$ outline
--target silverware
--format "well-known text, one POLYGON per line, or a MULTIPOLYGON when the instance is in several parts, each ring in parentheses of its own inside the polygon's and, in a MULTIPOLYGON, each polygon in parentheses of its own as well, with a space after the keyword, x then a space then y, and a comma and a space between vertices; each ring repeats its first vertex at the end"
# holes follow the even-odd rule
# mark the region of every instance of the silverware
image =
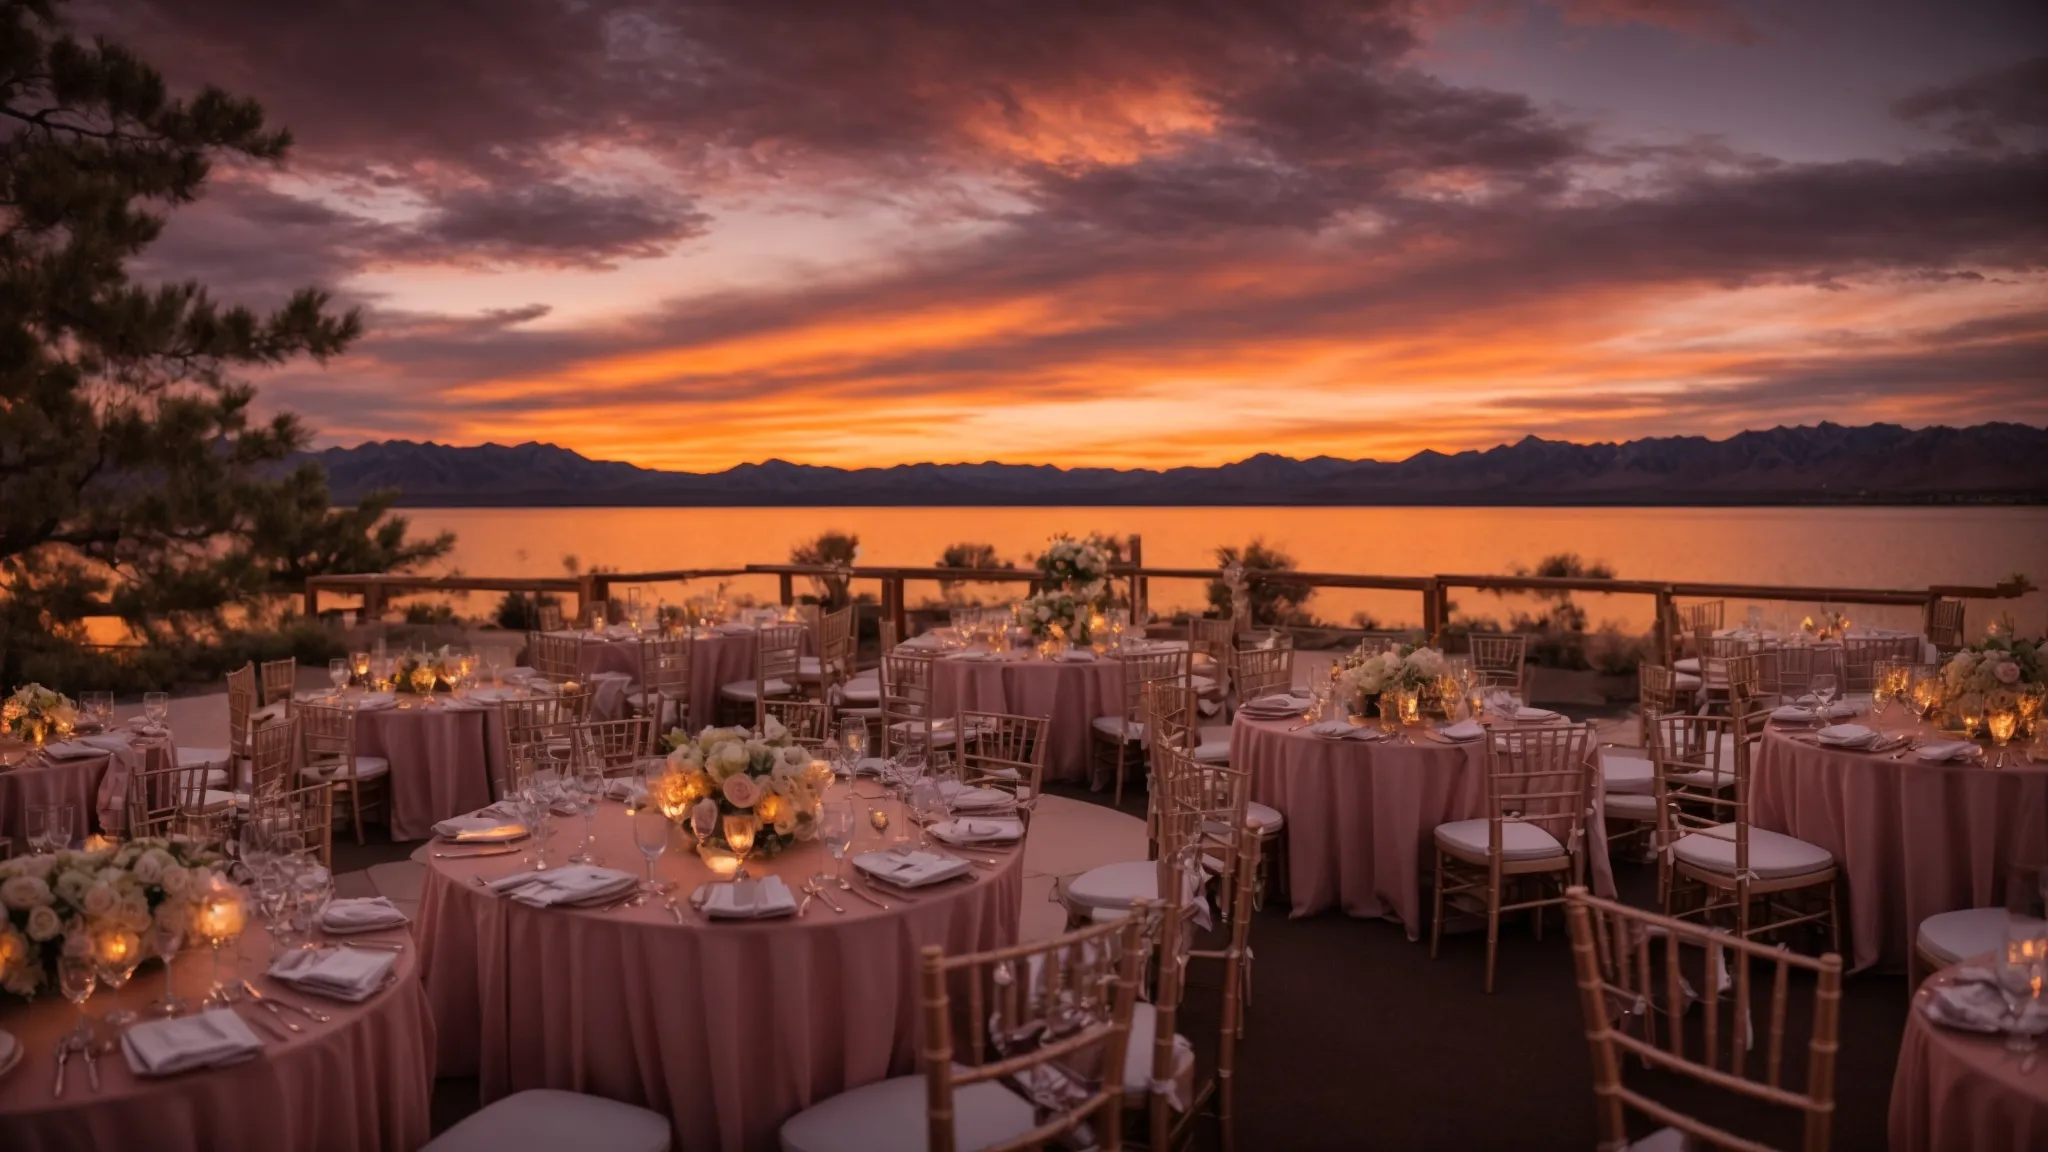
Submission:
POLYGON ((256 997, 253 1001, 265 1009, 282 1024, 286 1031, 293 1033, 303 1032, 303 1027, 295 1022, 285 1019, 283 1011, 276 1003, 256 997))
POLYGON ((80 1044, 80 1051, 86 1065, 90 1087, 95 1094, 101 1090, 101 1081, 97 1063, 97 1057, 89 1040, 80 1044))
POLYGON ((861 897, 882 910, 886 911, 890 910, 890 905, 868 891, 864 885, 857 887, 850 883, 842 876, 838 881, 840 887, 845 890, 861 897))
POLYGON ((277 1030, 278 1024, 283 1021, 273 1021, 268 1017, 260 1014, 253 1017, 238 1013, 238 1017, 247 1020, 252 1019, 262 1026, 269 1037, 281 1041, 288 1041, 290 1038, 288 1034, 277 1030))
POLYGON ((677 924, 682 926, 686 922, 679 905, 673 896, 668 896, 664 902, 664 906, 671 914, 677 924))
POLYGON ((797 913, 799 919, 806 914, 810 903, 815 893, 815 889, 810 881, 806 881, 801 888, 805 895, 798 908, 797 913))
POLYGON ((56 1050, 56 1074, 53 1089, 53 1098, 62 1098, 65 1090, 65 1070, 72 1044, 72 1038, 67 1036, 59 1040, 56 1050))
POLYGON ((515 846, 496 849, 448 852, 442 851, 436 851, 432 854, 435 859, 469 859, 501 856, 523 851, 515 846))
POLYGON ((392 952, 403 952, 406 946, 403 942, 347 940, 349 939, 334 940, 330 939, 318 946, 324 948, 351 948, 392 952))
POLYGON ((297 1012, 318 1023, 327 1023, 333 1019, 330 1014, 301 1005, 289 999, 276 998, 266 995, 246 979, 240 981, 244 990, 253 1000, 263 1003, 275 1003, 283 1007, 297 1012))

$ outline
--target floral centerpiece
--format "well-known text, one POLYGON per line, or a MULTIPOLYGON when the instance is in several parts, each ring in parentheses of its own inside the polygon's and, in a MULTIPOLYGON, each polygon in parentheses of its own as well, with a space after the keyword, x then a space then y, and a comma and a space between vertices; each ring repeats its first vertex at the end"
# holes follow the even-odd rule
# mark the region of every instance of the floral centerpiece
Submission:
POLYGON ((1084 645, 1092 642, 1091 622, 1097 615, 1097 603, 1067 590, 1049 590, 1032 595, 1021 602, 1024 615, 1024 625, 1035 638, 1043 640, 1052 634, 1056 626, 1061 635, 1074 643, 1084 645))
POLYGON ((1952 655, 1941 669, 1942 686, 1945 698, 1952 701, 1971 695, 1989 699, 2002 694, 2016 694, 2029 685, 2041 685, 2048 677, 2048 654, 2043 653, 2043 641, 2017 638, 2009 630, 1988 636, 1978 644, 1961 649, 1952 655))
POLYGON ((1054 537, 1045 551, 1035 558, 1041 590, 1022 601, 1023 624, 1037 639, 1047 638, 1056 624, 1065 638, 1084 645, 1092 640, 1091 622, 1107 601, 1112 550, 1107 540, 1096 534, 1080 540, 1064 535, 1054 537))
POLYGON ((28 999, 56 986, 56 964, 62 955, 102 955, 142 949, 142 940, 156 922, 187 924, 197 901, 215 886, 217 856, 188 844, 164 839, 139 839, 91 850, 68 850, 0 862, 0 989, 28 999))
POLYGON ((400 693, 423 695, 435 690, 451 690, 474 670, 473 658, 451 651, 450 645, 442 645, 437 653, 407 654, 398 661, 393 674, 393 688, 400 693))
POLYGON ((0 721, 9 735, 40 746, 49 737, 66 735, 78 721, 79 714, 75 705, 69 698, 38 683, 29 683, 19 687, 0 704, 0 721))
MULTIPOLYGON (((760 732, 744 727, 707 727, 694 737, 678 729, 664 738, 670 749, 666 775, 652 785, 662 811, 686 818, 693 807, 712 803, 721 816, 752 814, 758 822, 751 854, 770 857, 797 841, 814 839, 822 794, 833 778, 830 766, 815 760, 810 750, 794 743, 785 727, 771 715, 760 732)), ((727 850, 721 818, 708 841, 727 850)))
POLYGON ((1363 643, 1334 669, 1334 678, 1341 692, 1357 701, 1360 714, 1371 714, 1382 692, 1396 689, 1419 690, 1434 683, 1449 671, 1443 653, 1435 648, 1410 644, 1369 654, 1363 643))

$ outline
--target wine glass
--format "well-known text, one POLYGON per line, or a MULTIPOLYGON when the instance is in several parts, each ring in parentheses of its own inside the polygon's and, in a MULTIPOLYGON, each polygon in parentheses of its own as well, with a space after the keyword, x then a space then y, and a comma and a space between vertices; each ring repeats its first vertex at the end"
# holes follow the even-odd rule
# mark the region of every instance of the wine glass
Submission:
POLYGON ((59 985, 62 994, 78 1011, 77 1027, 67 1035, 65 1042, 77 1048, 91 1042, 90 1022, 85 1010, 85 1005, 95 991, 97 975, 96 965, 91 955, 60 955, 58 966, 59 985))
POLYGON ((145 718, 151 727, 161 729, 167 723, 169 695, 165 692, 146 692, 143 698, 143 708, 145 718))
POLYGON ((909 746, 900 751, 895 762, 895 773, 899 791, 907 795, 910 789, 923 779, 927 763, 926 755, 923 749, 913 746, 909 746))
POLYGON ((842 722, 839 734, 839 740, 853 766, 849 769, 849 777, 858 769, 858 761, 863 758, 867 747, 868 730, 865 721, 850 719, 842 722))
MULTIPOLYGON (((142 941, 132 934, 123 931, 110 934, 95 946, 95 960, 99 980, 103 986, 118 994, 128 983, 144 958, 142 941)), ((121 1027, 133 1022, 138 1016, 131 1008, 117 1008, 106 1013, 102 1019, 110 1026, 121 1027)))
POLYGON ((2003 948, 1998 957, 1998 980, 2001 993, 2006 1002, 2011 1023, 2007 1030, 2006 1051, 2023 1054, 2035 1052, 2039 1044, 2023 1024, 2030 1008, 2042 999, 2048 979, 2048 930, 2038 921, 2009 916, 2003 948))
POLYGON ((492 686, 501 685, 501 670, 504 664, 505 654, 503 648, 493 646, 483 649, 483 661, 490 674, 492 686))
POLYGON ((2037 721, 2043 709, 2044 698, 2048 698, 2048 687, 2038 683, 2028 683, 2019 688, 2016 694, 2016 706, 2020 727, 2027 738, 2032 739, 2037 735, 2037 721))
POLYGON ((570 862, 595 865, 602 863, 595 854, 594 819, 605 785, 605 780, 601 766, 587 763, 578 769, 575 776, 576 797, 583 822, 584 838, 578 853, 570 857, 570 862))
MULTIPOLYGON (((849 795, 823 801, 819 818, 819 836, 835 863, 829 878, 836 883, 843 872, 844 857, 851 843, 854 831, 853 801, 849 795)), ((823 881, 826 877, 820 873, 819 881, 823 881)))
POLYGON ((649 794, 643 791, 636 796, 632 819, 632 828, 635 844, 645 859, 647 872, 646 891, 666 893, 672 887, 656 880, 655 864, 666 850, 671 829, 668 819, 649 794))
POLYGON ((1958 707, 1958 717, 1967 739, 1974 741, 1984 721, 1984 703, 1981 696, 1973 693, 1964 697, 1958 707))
POLYGON ((1836 692, 1836 677, 1831 673, 1819 673, 1812 677, 1809 684, 1809 689, 1816 702, 1814 713, 1814 727, 1826 727, 1829 722, 1829 706, 1836 692))
POLYGON ((29 809, 27 813, 26 834, 27 845, 31 855, 44 855, 53 850, 50 846, 51 826, 55 818, 55 809, 51 806, 36 806, 29 809))
POLYGON ((1883 717, 1897 689, 1895 661, 1886 659, 1877 661, 1873 666, 1872 693, 1872 718, 1883 717))
POLYGON ((717 831, 719 820, 718 802, 707 797, 694 805, 691 810, 690 820, 692 831, 695 837, 700 855, 711 836, 717 831))
POLYGON ((409 679, 414 691, 422 697, 424 702, 430 704, 434 702, 433 691, 437 678, 437 673, 431 661, 422 658, 410 672, 409 679))
POLYGON ((159 909, 151 925, 149 942, 152 951, 164 964, 164 995, 153 1006, 155 1013, 166 1017, 177 1017, 187 1010, 187 1004, 176 994, 173 973, 173 961, 185 944, 184 925, 180 919, 159 909))
POLYGON ((756 834, 756 818, 750 813, 724 815, 722 823, 727 845, 739 862, 733 876, 734 881, 748 879, 745 864, 755 844, 756 834))
POLYGON ((60 851, 67 848, 71 845, 76 825, 76 806, 72 804, 51 806, 52 816, 48 826, 49 851, 60 851))

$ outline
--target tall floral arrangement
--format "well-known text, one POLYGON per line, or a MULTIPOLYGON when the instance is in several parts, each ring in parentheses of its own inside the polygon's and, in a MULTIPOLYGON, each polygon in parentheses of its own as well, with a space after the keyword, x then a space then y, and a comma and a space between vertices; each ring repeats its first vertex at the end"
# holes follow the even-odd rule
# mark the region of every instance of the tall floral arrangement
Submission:
POLYGON ((50 737, 67 734, 78 721, 78 712, 73 702, 67 697, 38 683, 29 683, 19 687, 0 704, 0 722, 9 734, 23 740, 39 743, 50 737))
POLYGON ((1970 695, 1987 696, 2018 691, 2024 685, 2048 683, 2048 654, 2043 653, 2043 641, 2022 639, 2004 630, 1952 655, 1941 670, 1944 693, 1951 700, 1970 695))
POLYGON ((1024 625, 1037 637, 1047 636, 1056 624, 1066 637, 1080 644, 1090 641, 1089 620, 1106 603, 1109 595, 1109 573, 1115 548, 1099 534, 1080 539, 1065 535, 1054 537, 1045 550, 1033 560, 1040 575, 1041 590, 1023 601, 1024 625))
POLYGON ((158 922, 187 925, 195 902, 215 885, 217 856, 182 842, 146 838, 92 850, 68 850, 0 862, 0 981, 0 989, 28 999, 55 986, 57 960, 64 955, 103 955, 118 948, 140 953, 143 937, 158 922))
MULTIPOLYGON (((815 838, 822 794, 833 778, 830 767, 792 740, 785 726, 771 716, 759 732, 745 727, 707 727, 694 737, 680 730, 668 734, 667 774, 655 786, 663 810, 687 814, 694 805, 713 804, 720 816, 750 814, 757 820, 753 854, 770 857, 794 842, 815 838)), ((726 848, 722 818, 710 841, 726 848)))
POLYGON ((1382 692, 1392 689, 1420 689, 1446 674, 1447 667, 1443 653, 1435 648, 1416 645, 1404 645, 1392 650, 1368 653, 1362 644, 1338 666, 1336 679, 1342 691, 1362 703, 1366 709, 1382 692))

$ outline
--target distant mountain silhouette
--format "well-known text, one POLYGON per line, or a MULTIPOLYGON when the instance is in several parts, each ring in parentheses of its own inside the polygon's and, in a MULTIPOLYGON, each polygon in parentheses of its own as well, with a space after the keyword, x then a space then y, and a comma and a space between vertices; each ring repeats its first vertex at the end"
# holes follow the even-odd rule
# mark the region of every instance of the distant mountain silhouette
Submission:
POLYGON ((1584 445, 1531 437, 1487 450, 1444 454, 1427 450, 1400 462, 1289 457, 1262 453, 1233 464, 1154 471, 996 464, 917 464, 848 470, 770 460, 706 474, 662 471, 603 461, 547 444, 456 446, 405 441, 374 442, 308 454, 326 466, 336 498, 346 503, 376 488, 397 487, 409 506, 1314 505, 1764 505, 1826 503, 2048 503, 2048 429, 2005 423, 1911 430, 1887 423, 1856 428, 1825 424, 1742 433, 1724 440, 1672 437, 1584 445))

